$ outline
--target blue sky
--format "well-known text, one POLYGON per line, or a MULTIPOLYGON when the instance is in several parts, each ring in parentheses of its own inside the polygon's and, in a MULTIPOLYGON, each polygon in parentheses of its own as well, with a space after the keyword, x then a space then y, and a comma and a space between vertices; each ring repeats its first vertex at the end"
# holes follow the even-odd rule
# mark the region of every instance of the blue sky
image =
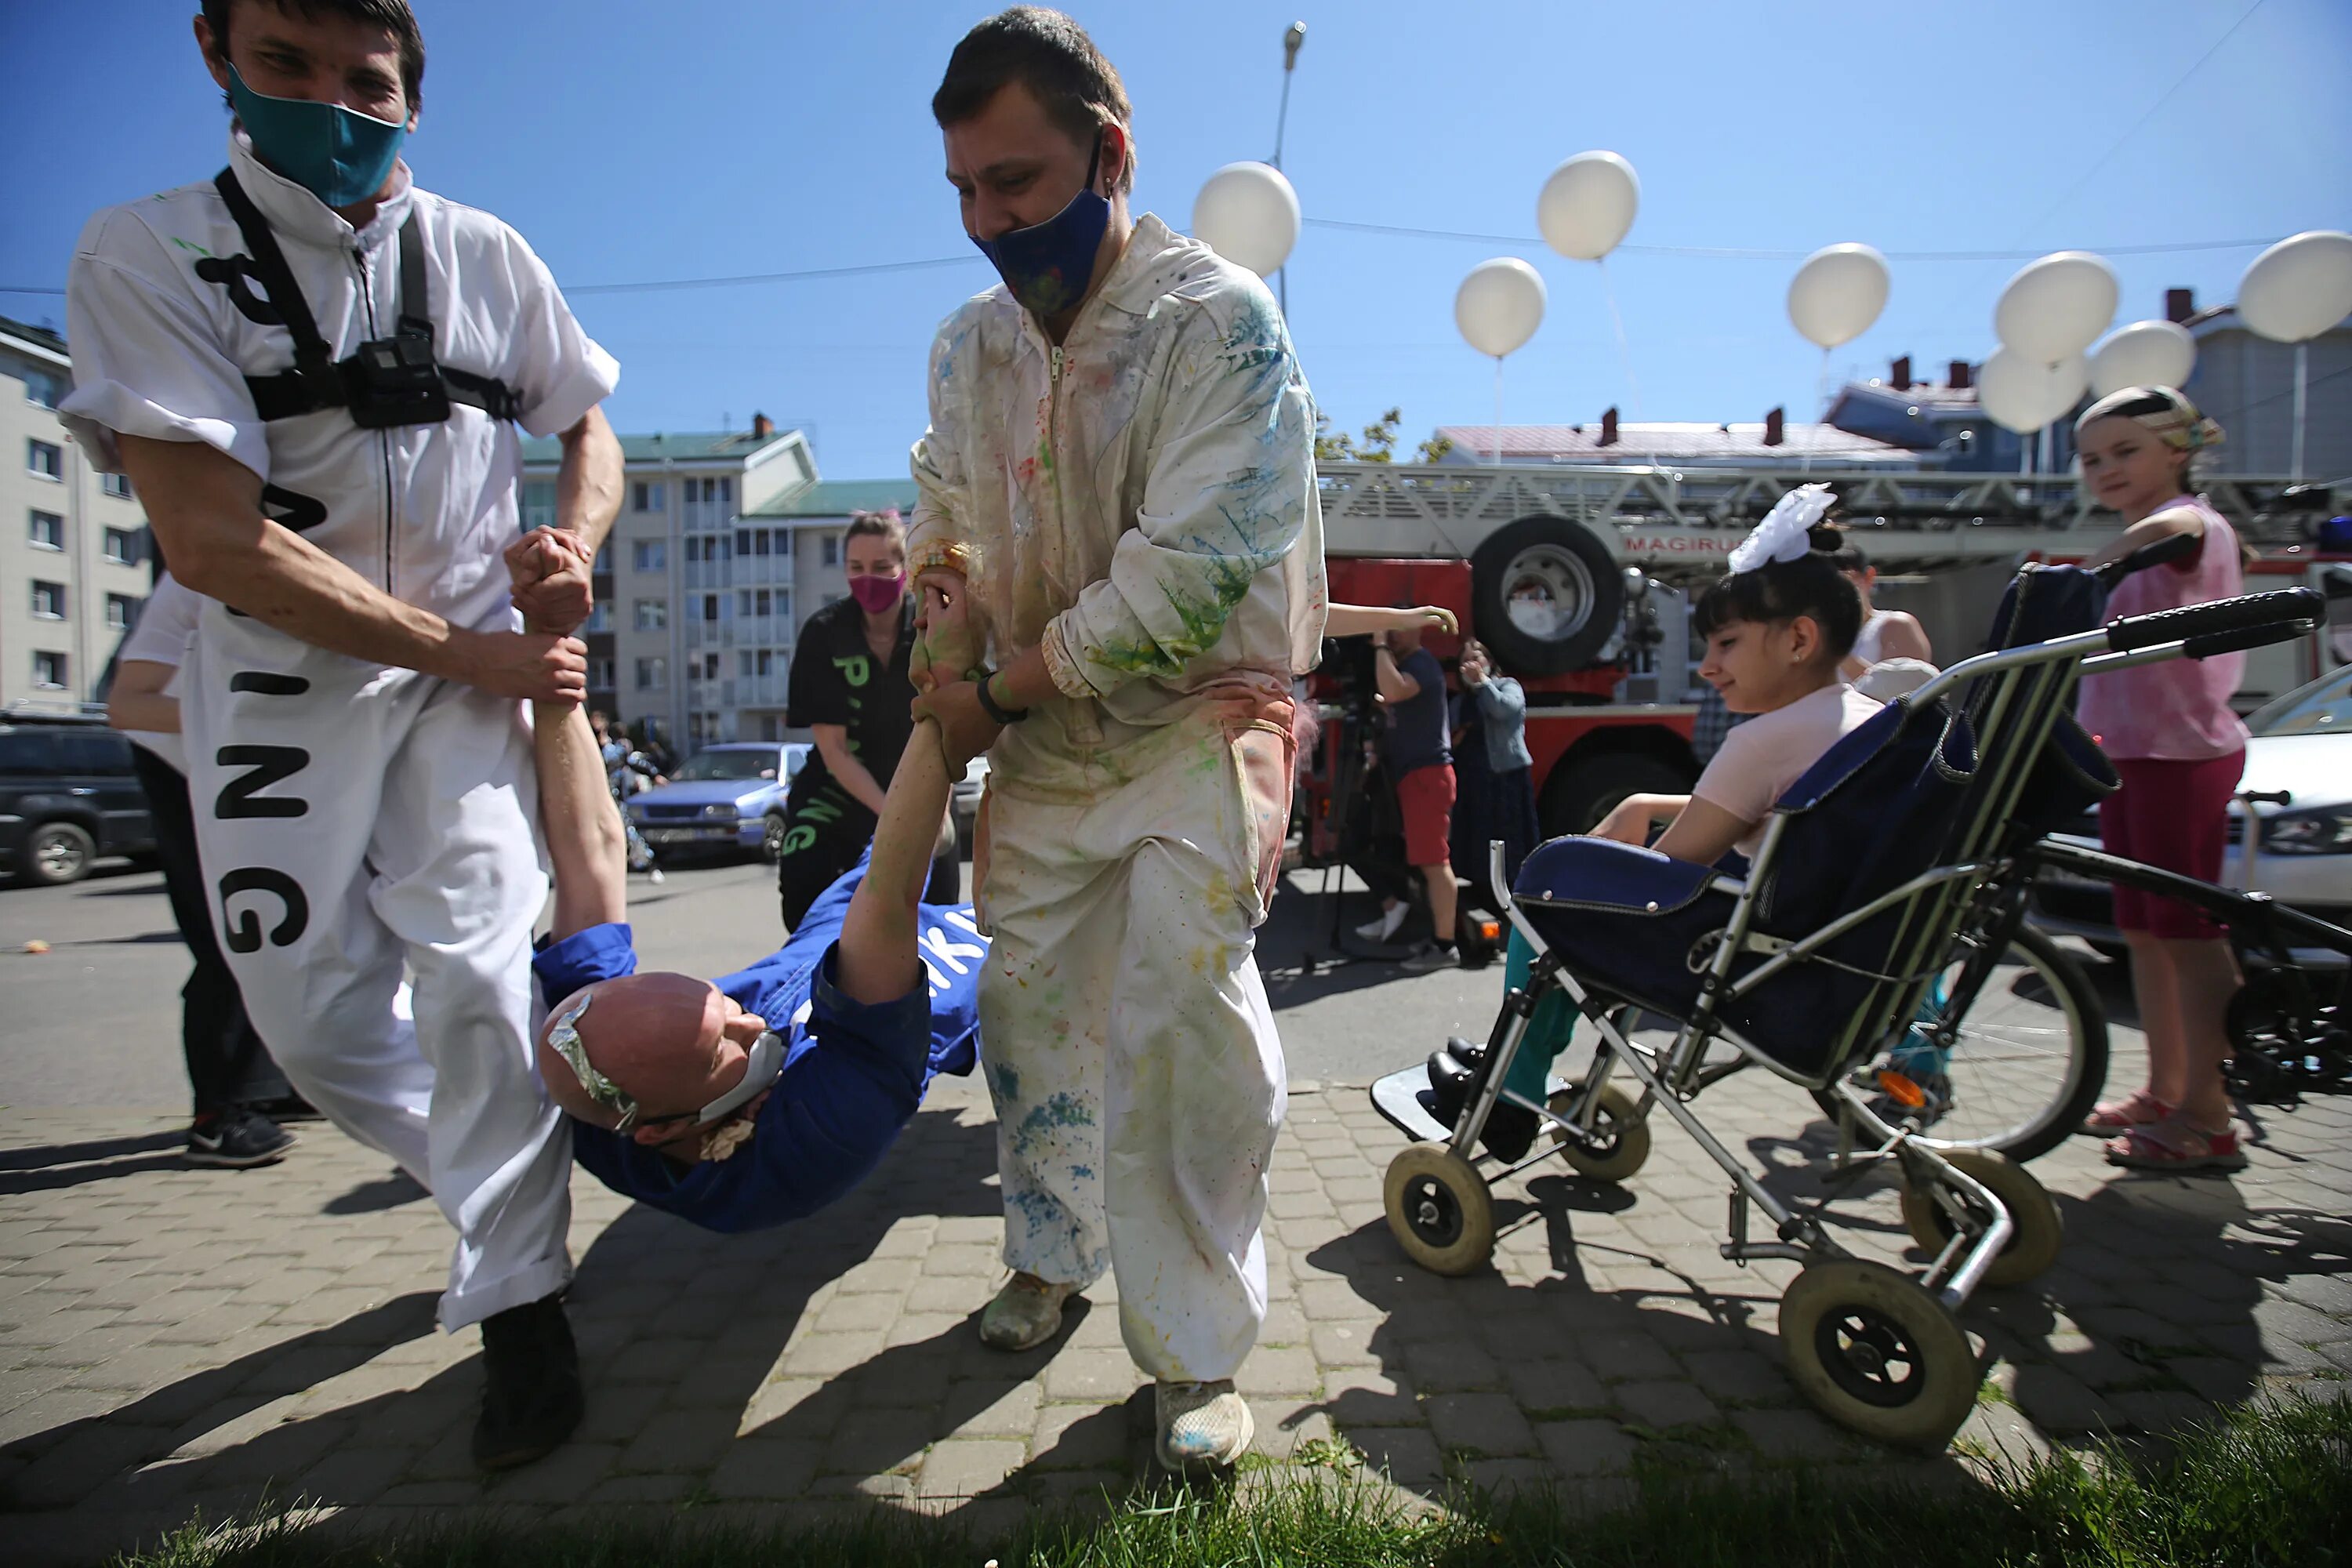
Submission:
MULTIPOLYGON (((1403 5, 1396 0, 1199 0, 1185 7, 1118 0, 1076 11, 1125 75, 1138 109, 1139 204, 1186 227, 1194 192, 1215 166, 1272 151, 1284 26, 1307 20, 1284 159, 1310 222, 1289 268, 1292 330, 1322 407, 1349 427, 1399 405, 1409 434, 1492 416, 1492 365, 1458 340, 1451 303, 1462 274, 1490 254, 1521 254, 1547 275, 1549 317, 1507 368, 1507 419, 1586 421, 1614 402, 1631 417, 1741 420, 1812 408, 1821 357, 1785 321, 1790 260, 1621 253, 1607 264, 1629 337, 1637 396, 1615 346, 1596 267, 1559 258, 1533 237, 1536 191, 1560 159, 1591 147, 1620 151, 1642 174, 1644 202, 1628 244, 1799 251, 1855 238, 1892 252, 2140 246, 2264 238, 2352 220, 2352 5, 2334 1, 2175 0, 1991 0, 1968 6, 1781 1, 1403 5), (1526 237, 1523 244, 1399 237, 1312 226, 1315 218, 1526 237)), ((575 309, 625 366, 611 416, 630 431, 742 426, 754 409, 812 429, 828 477, 893 477, 923 421, 920 366, 937 320, 992 277, 961 233, 927 104, 950 47, 982 9, 975 4, 741 5, 712 0, 416 0, 430 50, 423 125, 408 153, 425 185, 499 214, 526 234, 567 287, 968 257, 939 269, 783 284, 575 297, 575 309)), ((16 152, 0 174, 0 285, 61 286, 79 226, 94 206, 208 175, 220 165, 225 114, 189 40, 190 0, 0 5, 1 138, 16 152)), ((1906 351, 1923 366, 1990 352, 1992 300, 2017 262, 1895 261, 1888 310, 1833 366, 1869 374, 1906 351)), ((2225 300, 2254 249, 2117 257, 2125 321, 2158 313, 2168 285, 2225 300)), ((0 293, 0 313, 63 324, 61 298, 0 293)))

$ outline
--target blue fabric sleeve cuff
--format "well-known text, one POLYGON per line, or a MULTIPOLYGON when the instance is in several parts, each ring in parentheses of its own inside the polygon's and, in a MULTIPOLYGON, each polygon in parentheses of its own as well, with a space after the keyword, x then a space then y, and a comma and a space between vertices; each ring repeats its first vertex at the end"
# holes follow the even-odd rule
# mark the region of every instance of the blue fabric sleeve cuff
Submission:
POLYGON ((534 953, 532 966, 540 980, 545 1002, 551 1008, 589 984, 635 973, 636 966, 631 927, 625 922, 592 926, 559 941, 548 942, 534 953))
POLYGON ((927 1071, 931 1043, 929 997, 919 968, 917 984, 905 995, 886 1003, 862 1004, 842 993, 835 979, 839 946, 837 942, 826 951, 812 979, 812 1010, 808 1033, 828 1050, 861 1049, 903 1079, 911 1095, 919 1098, 927 1071))

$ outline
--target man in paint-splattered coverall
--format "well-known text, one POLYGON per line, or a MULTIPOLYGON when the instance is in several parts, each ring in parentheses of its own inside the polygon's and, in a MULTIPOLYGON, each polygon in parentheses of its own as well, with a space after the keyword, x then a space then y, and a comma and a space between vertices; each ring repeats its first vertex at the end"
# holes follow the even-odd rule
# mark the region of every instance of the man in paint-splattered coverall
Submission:
POLYGON ((1265 1171, 1286 1097, 1280 1045, 1252 952, 1279 867, 1291 781, 1290 683, 1318 658, 1326 603, 1310 397, 1275 303, 1259 278, 1127 205, 1134 166, 1129 106, 1117 72, 1066 16, 1022 6, 982 23, 958 45, 933 104, 965 226, 1005 279, 943 323, 929 362, 930 426, 911 458, 920 493, 908 543, 913 570, 960 575, 992 631, 994 674, 926 696, 916 710, 941 721, 952 754, 990 752, 974 899, 995 940, 979 994, 985 1063, 998 1113, 1009 1282, 982 1317, 986 1342, 1018 1351, 1052 1338, 1068 1298, 1115 1269, 1125 1343, 1156 1384, 1159 1458, 1176 1469, 1229 1466, 1249 1446, 1252 1420, 1231 1382, 1264 1320, 1265 1171))

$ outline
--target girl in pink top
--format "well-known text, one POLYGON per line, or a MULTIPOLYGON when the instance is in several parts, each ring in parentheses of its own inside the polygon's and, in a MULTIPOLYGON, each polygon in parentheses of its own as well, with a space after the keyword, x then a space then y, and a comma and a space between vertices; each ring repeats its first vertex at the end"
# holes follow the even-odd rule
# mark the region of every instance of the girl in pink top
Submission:
MULTIPOLYGON (((2221 873, 2228 805, 2242 774, 2247 731, 2229 703, 2244 670, 2242 653, 2200 660, 2176 659, 2084 679, 2079 717, 2116 764, 2122 787, 2101 805, 2102 840, 2109 852, 2210 882, 2221 873)), ((2141 1169, 2238 1169, 2243 1164, 2220 1067, 2228 1051, 2224 1011, 2241 982, 2226 934, 2191 906, 2116 888, 2115 920, 2131 952, 2135 994, 2151 1059, 2147 1085, 2094 1110, 2085 1130, 2119 1134, 2105 1146, 2110 1163, 2141 1169)), ((2108 603, 2111 619, 2236 596, 2244 590, 2240 542, 2228 521, 2190 491, 2190 465, 2198 452, 2221 441, 2221 431, 2174 389, 2126 388, 2094 404, 2075 424, 2082 475, 2095 500, 2117 512, 2127 527, 2090 565, 2103 565, 2158 540, 2186 533, 2200 540, 2195 552, 2179 562, 2138 572, 2119 584, 2108 603)))
POLYGON ((1808 485, 1786 496, 1730 558, 1731 573, 1708 588, 1695 610, 1693 626, 1707 645, 1699 674, 1720 692, 1729 712, 1752 716, 1729 732, 1688 795, 1633 795, 1594 828, 1594 836, 1642 846, 1654 821, 1671 824, 1652 847, 1675 858, 1712 865, 1731 848, 1753 857, 1773 802, 1841 737, 1867 721, 1881 705, 1842 682, 1840 668, 1853 647, 1863 616, 1861 595, 1837 562, 1845 540, 1838 529, 1816 524, 1835 500, 1824 485, 1808 485))

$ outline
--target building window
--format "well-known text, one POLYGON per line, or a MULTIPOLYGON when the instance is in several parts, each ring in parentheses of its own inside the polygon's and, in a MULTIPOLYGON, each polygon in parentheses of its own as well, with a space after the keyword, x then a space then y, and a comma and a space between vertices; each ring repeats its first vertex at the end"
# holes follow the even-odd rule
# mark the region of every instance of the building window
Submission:
POLYGON ((636 688, 642 691, 667 688, 667 658, 657 657, 638 658, 635 661, 636 688))
POLYGON ((705 622, 717 622, 719 618, 719 608, 721 596, 716 594, 707 594, 699 596, 698 607, 699 611, 698 618, 705 622))
POLYGON ((740 650, 739 655, 739 675, 745 678, 752 676, 754 669, 753 656, 751 650, 740 650))
POLYGON ((639 599, 635 601, 634 615, 635 629, 639 631, 659 631, 667 628, 667 605, 665 601, 655 599, 639 599))
POLYGON ((107 624, 110 629, 128 630, 136 624, 143 600, 130 595, 109 594, 107 597, 107 624))
POLYGON ((614 689, 614 661, 611 657, 591 658, 589 664, 589 684, 592 689, 608 691, 614 689))
POLYGON ((557 487, 553 481, 526 481, 522 487, 522 528, 524 531, 556 525, 557 487))
POLYGON ((31 474, 53 479, 62 479, 62 449, 55 444, 27 438, 27 469, 31 474))
POLYGON ((33 684, 37 689, 56 690, 66 689, 68 669, 67 656, 61 653, 37 651, 32 654, 33 684))
POLYGON ((730 559, 730 541, 723 535, 708 536, 689 535, 685 540, 685 559, 690 563, 723 563, 730 559))
POLYGON ((104 530, 103 557, 109 563, 136 565, 141 560, 140 539, 137 531, 110 528, 104 530))
POLYGON ((132 493, 131 482, 127 475, 120 473, 102 473, 100 477, 100 488, 103 494, 119 499, 131 499, 132 493))
POLYGON ((702 676, 704 679, 718 679, 720 674, 720 656, 714 651, 701 656, 702 676))
POLYGON ((29 514, 28 542, 37 549, 63 550, 63 519, 60 515, 33 510, 29 514))
POLYGON ((634 542, 632 552, 634 570, 643 573, 666 571, 666 540, 641 540, 634 542))
POLYGON ((822 550, 822 563, 828 568, 840 564, 840 552, 841 543, 839 536, 829 533, 824 537, 822 550))
POLYGON ((610 604, 599 601, 593 606, 588 619, 583 626, 583 633, 606 633, 612 631, 612 616, 610 604))
POLYGON ((60 584, 36 580, 31 583, 31 614, 37 619, 63 620, 66 615, 66 588, 60 584))
POLYGON ((773 672, 774 650, 762 648, 756 651, 756 673, 762 677, 770 675, 773 672))
POLYGON ((45 408, 55 409, 64 391, 64 378, 47 371, 29 369, 25 374, 26 397, 27 402, 45 408))
POLYGON ((667 510, 666 481, 636 481, 633 488, 633 510, 641 512, 667 510))

